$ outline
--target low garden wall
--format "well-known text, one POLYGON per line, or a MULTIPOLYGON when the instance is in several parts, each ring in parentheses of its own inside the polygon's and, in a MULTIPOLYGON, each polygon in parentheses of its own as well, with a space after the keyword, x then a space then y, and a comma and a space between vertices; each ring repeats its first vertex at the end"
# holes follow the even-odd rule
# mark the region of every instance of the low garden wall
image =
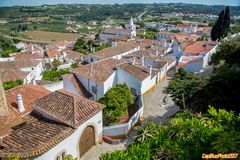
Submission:
POLYGON ((138 111, 131 117, 127 123, 120 124, 116 125, 103 127, 103 135, 106 136, 112 136, 112 137, 116 136, 127 135, 131 129, 139 120, 142 115, 143 117, 143 111, 144 107, 143 98, 141 95, 138 99, 138 103, 139 107, 138 111))
POLYGON ((61 82, 57 82, 55 83, 42 85, 42 86, 52 92, 54 92, 54 91, 63 89, 63 81, 59 81, 61 82))

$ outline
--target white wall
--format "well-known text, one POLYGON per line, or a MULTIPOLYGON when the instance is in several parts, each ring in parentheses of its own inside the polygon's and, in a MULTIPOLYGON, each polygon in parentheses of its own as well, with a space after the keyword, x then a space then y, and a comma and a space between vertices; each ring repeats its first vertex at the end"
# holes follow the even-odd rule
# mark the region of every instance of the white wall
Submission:
POLYGON ((96 82, 98 81, 92 80, 91 80, 80 75, 76 75, 78 79, 83 85, 87 91, 89 91, 93 96, 93 100, 96 100, 104 96, 104 86, 103 86, 104 84, 96 82), (92 89, 92 85, 93 86, 97 87, 97 93, 93 93, 92 89))
POLYGON ((96 144, 101 140, 102 134, 102 111, 84 123, 75 130, 75 132, 61 142, 44 154, 32 159, 39 160, 55 160, 57 154, 63 151, 66 151, 66 154, 69 154, 73 156, 74 157, 80 158, 79 146, 80 142, 80 138, 82 133, 87 126, 93 126, 95 131, 95 140, 96 144))
POLYGON ((139 79, 138 79, 130 74, 122 70, 123 69, 118 68, 117 71, 117 83, 119 84, 126 83, 126 84, 129 88, 133 88, 136 89, 138 94, 141 94, 141 89, 142 81, 139 79))
POLYGON ((185 71, 190 72, 198 72, 202 69, 203 65, 203 60, 200 61, 187 64, 184 68, 185 71))
POLYGON ((0 58, 0 62, 3 61, 14 61, 15 57, 11 57, 7 58, 0 58))
POLYGON ((141 94, 143 94, 156 84, 157 80, 157 75, 155 75, 155 76, 151 78, 151 76, 147 77, 146 79, 142 81, 141 92, 141 94))
POLYGON ((103 90, 103 94, 105 94, 106 93, 108 89, 112 88, 113 86, 117 84, 117 73, 115 70, 114 73, 105 81, 103 86, 104 86, 103 90))
POLYGON ((75 87, 70 80, 66 79, 64 79, 63 82, 63 86, 64 90, 69 92, 75 95, 81 96, 80 95, 76 89, 75 87))
POLYGON ((42 86, 52 92, 63 89, 63 81, 59 81, 61 82, 58 82, 51 84, 42 85, 42 86))

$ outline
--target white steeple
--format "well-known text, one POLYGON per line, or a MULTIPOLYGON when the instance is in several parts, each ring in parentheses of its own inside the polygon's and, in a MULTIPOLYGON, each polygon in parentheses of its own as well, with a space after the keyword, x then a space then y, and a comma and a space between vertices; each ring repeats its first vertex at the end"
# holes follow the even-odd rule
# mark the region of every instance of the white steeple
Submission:
POLYGON ((131 18, 129 22, 129 26, 134 26, 133 20, 131 16, 131 18))

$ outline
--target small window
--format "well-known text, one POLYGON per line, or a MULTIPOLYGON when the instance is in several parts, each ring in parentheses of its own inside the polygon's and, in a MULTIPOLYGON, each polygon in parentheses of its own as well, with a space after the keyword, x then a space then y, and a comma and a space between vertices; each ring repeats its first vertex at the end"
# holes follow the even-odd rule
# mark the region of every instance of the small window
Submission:
POLYGON ((60 156, 57 156, 56 160, 60 160, 60 156))
POLYGON ((133 95, 137 95, 137 90, 135 88, 131 88, 131 92, 133 95))
POLYGON ((96 86, 92 86, 92 91, 95 95, 97 92, 97 87, 96 86))
POLYGON ((62 160, 64 160, 66 155, 66 153, 64 151, 62 154, 62 160))

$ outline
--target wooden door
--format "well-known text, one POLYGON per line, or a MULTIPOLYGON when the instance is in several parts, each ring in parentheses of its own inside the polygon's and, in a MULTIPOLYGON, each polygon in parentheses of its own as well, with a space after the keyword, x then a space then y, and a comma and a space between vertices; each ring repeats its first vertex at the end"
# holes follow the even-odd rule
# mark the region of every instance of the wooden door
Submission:
POLYGON ((92 126, 88 126, 84 131, 81 136, 80 141, 80 157, 84 155, 90 148, 91 150, 91 147, 95 145, 95 137, 94 128, 92 126))

